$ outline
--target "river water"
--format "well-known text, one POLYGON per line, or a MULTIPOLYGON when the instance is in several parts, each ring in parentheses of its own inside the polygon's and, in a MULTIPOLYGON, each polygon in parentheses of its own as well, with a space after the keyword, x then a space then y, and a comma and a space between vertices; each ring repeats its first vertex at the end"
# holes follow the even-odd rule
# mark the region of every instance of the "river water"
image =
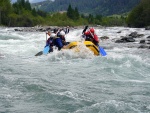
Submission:
MULTIPOLYGON (((99 37, 103 36, 107 36, 111 39, 101 41, 100 45, 104 48, 107 53, 107 57, 98 56, 94 56, 93 53, 88 51, 84 47, 81 53, 75 53, 70 50, 58 51, 56 50, 51 54, 36 57, 35 54, 42 50, 45 45, 46 36, 44 32, 18 32, 14 31, 14 28, 9 28, 1 27, 0 30, 0 113, 150 113, 150 49, 137 49, 138 40, 137 38, 135 43, 128 45, 130 44, 115 44, 113 40, 129 34, 135 31, 139 33, 144 34, 143 39, 150 35, 149 31, 142 29, 120 27, 96 28, 96 31, 99 37), (121 31, 121 34, 116 32, 121 31)), ((73 41, 80 40, 80 36, 82 32, 82 29, 73 29, 66 37, 67 41, 73 41)))

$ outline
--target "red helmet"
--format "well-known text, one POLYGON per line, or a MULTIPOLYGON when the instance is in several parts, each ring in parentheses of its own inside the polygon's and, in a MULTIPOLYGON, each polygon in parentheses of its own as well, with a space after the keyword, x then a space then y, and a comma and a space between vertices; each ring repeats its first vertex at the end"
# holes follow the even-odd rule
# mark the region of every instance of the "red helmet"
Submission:
POLYGON ((90 28, 90 31, 93 35, 95 31, 93 28, 90 28))

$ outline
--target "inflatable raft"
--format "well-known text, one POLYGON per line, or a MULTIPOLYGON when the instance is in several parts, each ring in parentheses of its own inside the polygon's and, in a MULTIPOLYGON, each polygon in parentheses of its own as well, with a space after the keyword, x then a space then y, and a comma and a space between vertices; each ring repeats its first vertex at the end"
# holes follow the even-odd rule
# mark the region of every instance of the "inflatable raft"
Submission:
MULTIPOLYGON (((72 49, 76 52, 80 52, 81 50, 80 46, 84 47, 82 46, 86 47, 85 46, 90 50, 88 51, 92 51, 94 55, 98 56, 100 53, 102 56, 106 56, 106 53, 103 48, 99 47, 101 46, 98 47, 90 41, 78 42, 80 41, 73 41, 75 42, 70 42, 69 44, 65 46, 66 47, 61 50, 66 49, 72 49)), ((40 56, 44 54, 45 54, 45 55, 49 53, 49 46, 45 46, 43 51, 38 52, 35 56, 40 56)))
POLYGON ((90 41, 86 41, 82 42, 74 41, 76 42, 71 42, 64 48, 67 49, 75 49, 75 51, 80 51, 80 48, 79 50, 78 45, 84 44, 88 49, 89 47, 89 51, 90 49, 94 54, 94 55, 98 56, 99 54, 99 48, 94 44, 90 41))

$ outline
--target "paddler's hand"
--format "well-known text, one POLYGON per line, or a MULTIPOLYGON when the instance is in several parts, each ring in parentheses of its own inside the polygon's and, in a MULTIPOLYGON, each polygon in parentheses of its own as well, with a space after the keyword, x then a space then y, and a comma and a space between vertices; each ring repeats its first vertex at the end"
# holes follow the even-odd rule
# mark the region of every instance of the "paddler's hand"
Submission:
POLYGON ((46 34, 50 36, 51 35, 50 31, 47 31, 46 34))

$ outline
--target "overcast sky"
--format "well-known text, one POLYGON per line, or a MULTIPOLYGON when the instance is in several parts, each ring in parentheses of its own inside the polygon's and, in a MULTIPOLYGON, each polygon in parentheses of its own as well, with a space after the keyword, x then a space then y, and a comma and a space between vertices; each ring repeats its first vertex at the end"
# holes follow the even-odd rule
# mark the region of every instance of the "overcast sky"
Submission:
MULTIPOLYGON (((34 3, 44 1, 46 0, 29 0, 30 3, 34 3)), ((18 0, 11 0, 12 2, 13 3, 17 1, 18 0)))

